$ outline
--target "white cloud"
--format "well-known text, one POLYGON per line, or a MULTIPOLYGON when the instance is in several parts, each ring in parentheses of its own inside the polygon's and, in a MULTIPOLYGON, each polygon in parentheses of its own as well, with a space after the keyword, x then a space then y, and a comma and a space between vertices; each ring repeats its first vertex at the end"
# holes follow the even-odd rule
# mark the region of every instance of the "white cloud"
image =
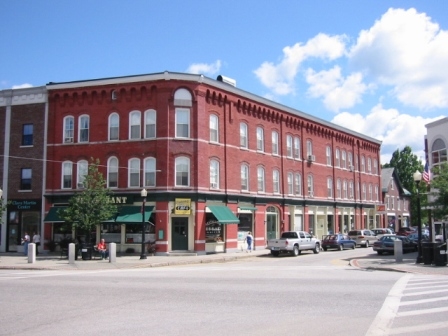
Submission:
POLYGON ((370 76, 379 83, 393 87, 392 93, 404 104, 417 107, 421 109, 440 108, 448 107, 448 52, 448 31, 441 30, 437 23, 432 22, 431 18, 424 13, 418 13, 414 8, 408 10, 398 9, 389 9, 370 29, 361 31, 356 43, 350 51, 349 56, 352 65, 370 76))
POLYGON ((382 159, 389 158, 386 162, 380 162, 383 164, 389 161, 392 154, 397 148, 401 150, 406 146, 410 146, 415 154, 420 158, 423 154, 424 150, 424 137, 426 133, 425 125, 443 117, 429 118, 424 118, 420 116, 413 116, 406 114, 400 114, 398 110, 392 108, 386 110, 381 104, 377 104, 366 117, 359 114, 352 114, 345 112, 339 114, 333 118, 332 122, 339 125, 382 141, 382 159))
POLYGON ((29 88, 34 86, 32 84, 24 83, 26 84, 17 85, 13 85, 12 88, 12 89, 16 89, 29 88))
POLYGON ((217 61, 211 64, 201 63, 195 63, 190 65, 186 71, 186 72, 196 74, 203 74, 208 76, 212 76, 218 74, 221 68, 221 62, 222 61, 218 60, 217 61))
POLYGON ((341 69, 338 65, 329 70, 317 72, 311 69, 306 70, 306 81, 310 86, 307 92, 310 97, 317 98, 324 97, 323 101, 326 108, 332 111, 338 111, 343 108, 350 108, 362 101, 361 96, 367 90, 367 85, 362 82, 363 78, 362 73, 354 73, 345 78, 341 74, 341 69))
POLYGON ((295 89, 295 79, 301 64, 305 60, 309 58, 317 58, 325 60, 333 60, 342 56, 345 52, 345 42, 346 38, 344 35, 330 36, 321 33, 311 39, 304 45, 297 43, 292 46, 288 46, 283 49, 283 57, 277 65, 271 62, 265 62, 257 69, 254 72, 263 85, 264 85, 278 95, 285 95, 294 93, 295 89))

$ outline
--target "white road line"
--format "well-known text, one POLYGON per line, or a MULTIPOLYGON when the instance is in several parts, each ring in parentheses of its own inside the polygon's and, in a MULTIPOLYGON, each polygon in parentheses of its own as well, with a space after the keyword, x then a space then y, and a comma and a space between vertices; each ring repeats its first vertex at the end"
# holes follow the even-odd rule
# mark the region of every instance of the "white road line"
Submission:
POLYGON ((415 296, 421 295, 434 294, 439 293, 448 292, 448 289, 443 289, 445 290, 440 290, 424 291, 411 293, 405 294, 403 294, 404 297, 415 296))
POLYGON ((397 281, 390 291, 377 315, 367 331, 366 336, 383 336, 390 335, 390 329, 395 317, 398 310, 403 291, 407 284, 409 280, 414 276, 410 274, 406 274, 397 281))
POLYGON ((431 323, 414 326, 410 326, 395 328, 388 333, 388 335, 392 335, 407 334, 420 332, 425 331, 440 329, 448 329, 448 322, 439 322, 435 323, 431 323))
POLYGON ((444 296, 444 297, 433 298, 429 299, 416 300, 410 301, 401 302, 400 305, 401 306, 405 306, 419 304, 434 302, 442 301, 444 300, 448 300, 448 296, 444 296))
POLYGON ((440 308, 422 309, 410 311, 399 313, 397 313, 397 317, 414 316, 428 314, 444 312, 448 311, 448 307, 442 307, 440 308))
POLYGON ((414 288, 418 286, 422 286, 430 284, 430 285, 437 284, 448 284, 448 280, 446 281, 431 281, 429 280, 427 281, 415 283, 410 283, 408 286, 408 288, 414 288))

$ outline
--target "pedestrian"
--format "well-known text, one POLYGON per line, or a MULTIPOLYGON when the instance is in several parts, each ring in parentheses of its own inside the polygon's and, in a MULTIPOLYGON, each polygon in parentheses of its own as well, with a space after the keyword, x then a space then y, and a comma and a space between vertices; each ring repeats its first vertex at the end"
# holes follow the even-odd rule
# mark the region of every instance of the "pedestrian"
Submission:
POLYGON ((252 252, 252 245, 253 237, 250 231, 247 234, 246 239, 245 237, 245 241, 247 244, 247 248, 246 253, 252 252))
POLYGON ((105 241, 105 239, 101 239, 99 243, 97 245, 97 249, 101 256, 101 259, 107 259, 109 255, 105 241))
POLYGON ((40 244, 41 239, 40 235, 36 232, 34 232, 33 238, 32 240, 35 245, 36 256, 38 255, 39 251, 38 251, 40 244))
POLYGON ((25 234, 23 238, 22 239, 22 243, 24 246, 24 255, 27 256, 28 254, 28 245, 30 242, 30 237, 26 231, 25 234))

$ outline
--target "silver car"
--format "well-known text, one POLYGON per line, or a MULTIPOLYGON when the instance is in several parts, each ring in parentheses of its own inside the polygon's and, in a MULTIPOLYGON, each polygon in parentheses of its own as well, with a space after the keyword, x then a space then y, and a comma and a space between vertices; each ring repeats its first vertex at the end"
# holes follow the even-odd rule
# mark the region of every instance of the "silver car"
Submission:
POLYGON ((377 238, 378 239, 379 239, 383 236, 387 234, 393 234, 392 230, 387 228, 375 228, 375 229, 370 230, 374 232, 377 238))
POLYGON ((376 235, 373 231, 365 229, 361 229, 363 230, 355 230, 349 231, 348 235, 349 235, 350 239, 355 240, 357 245, 363 246, 367 248, 368 247, 378 240, 377 236, 376 235))

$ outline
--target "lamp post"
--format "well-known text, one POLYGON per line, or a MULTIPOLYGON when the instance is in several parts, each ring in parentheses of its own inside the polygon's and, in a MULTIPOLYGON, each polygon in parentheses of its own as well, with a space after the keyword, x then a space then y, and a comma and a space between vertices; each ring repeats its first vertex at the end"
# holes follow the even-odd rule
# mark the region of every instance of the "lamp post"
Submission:
POLYGON ((422 177, 422 174, 417 170, 413 175, 414 182, 416 183, 417 191, 417 205, 418 225, 418 253, 416 261, 417 265, 418 264, 422 263, 422 246, 421 241, 422 237, 422 233, 421 212, 421 207, 420 198, 419 185, 421 181, 422 177))
POLYGON ((146 201, 147 191, 144 187, 141 191, 141 197, 143 198, 142 211, 142 235, 141 250, 141 254, 140 259, 147 259, 145 245, 145 233, 146 229, 145 216, 145 205, 146 201))

